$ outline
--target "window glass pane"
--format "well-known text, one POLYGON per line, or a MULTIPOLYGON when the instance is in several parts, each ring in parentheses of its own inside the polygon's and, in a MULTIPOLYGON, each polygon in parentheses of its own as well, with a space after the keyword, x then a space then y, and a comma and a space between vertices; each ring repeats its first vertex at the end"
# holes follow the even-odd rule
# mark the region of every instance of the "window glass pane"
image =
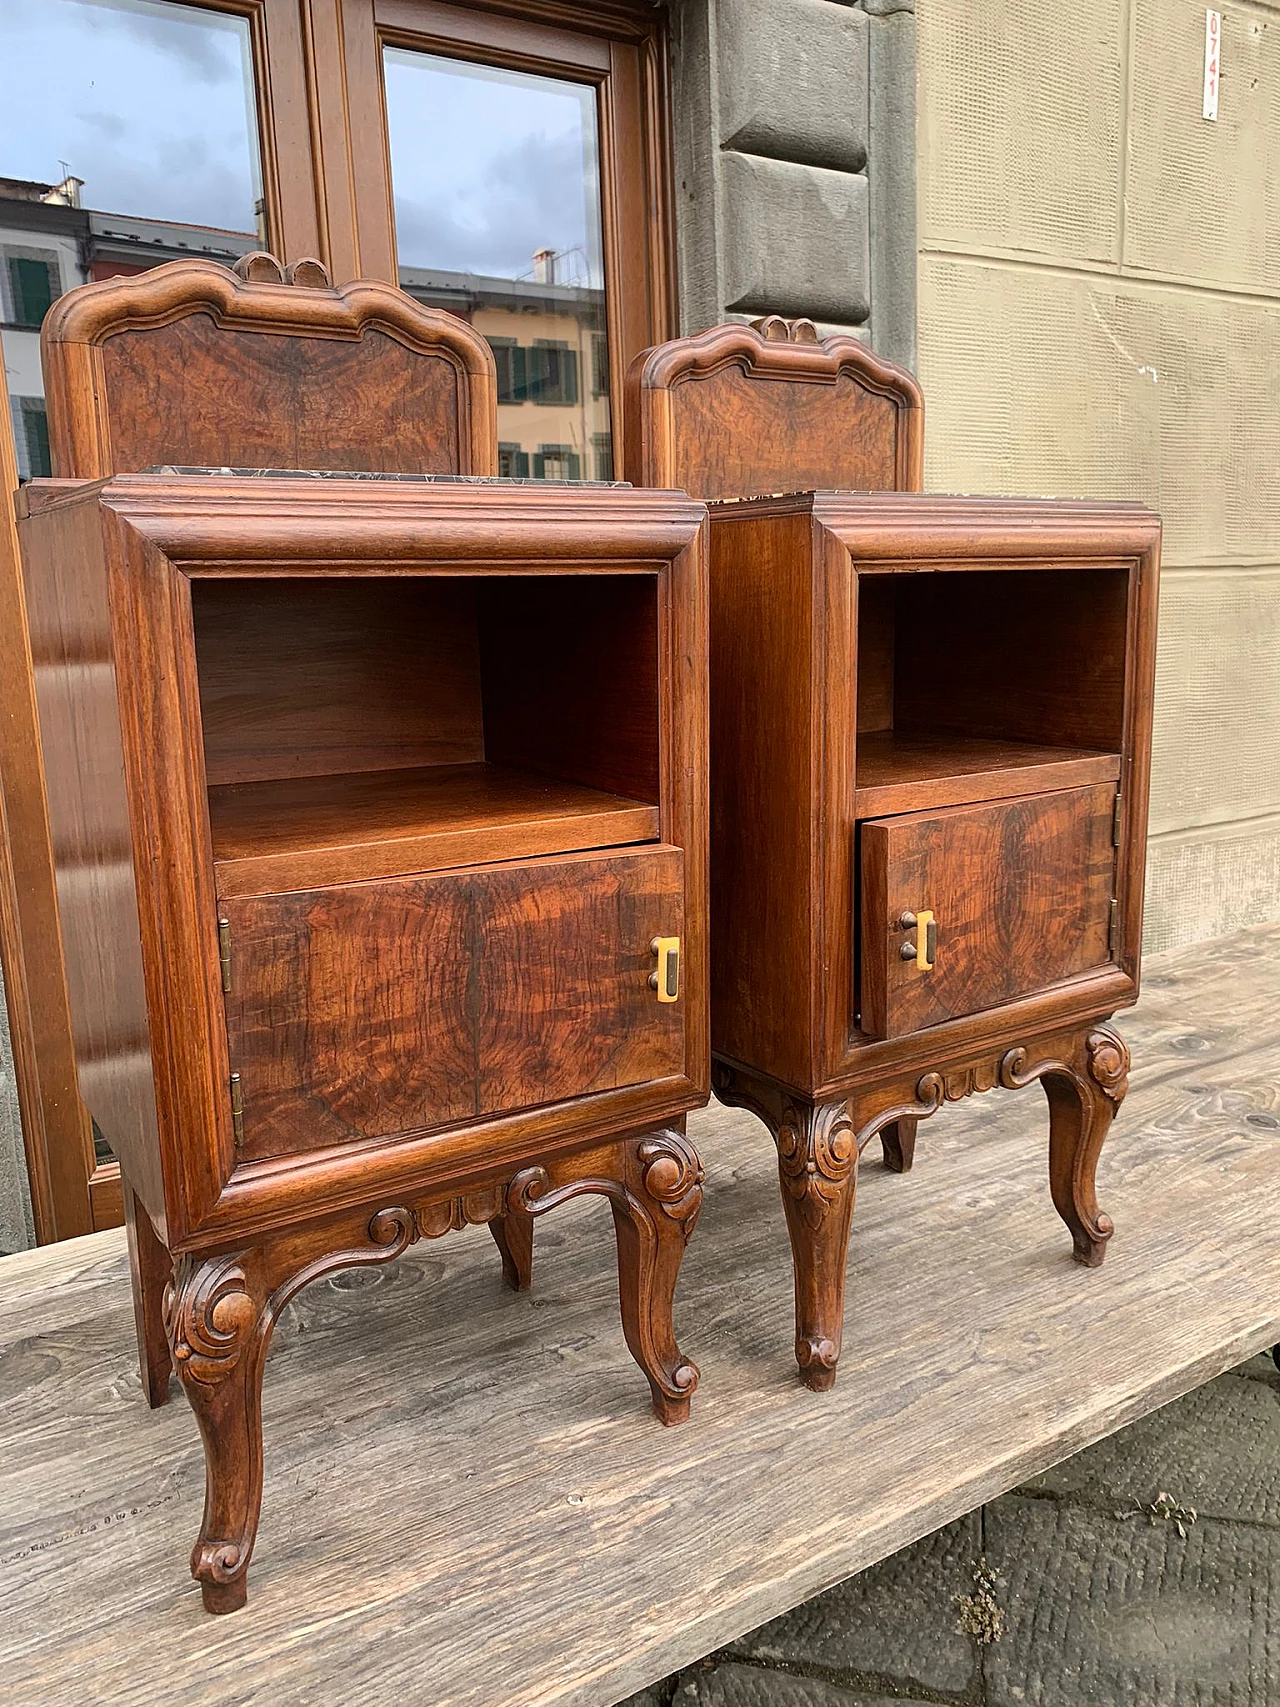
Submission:
POLYGON ((401 287, 418 299, 466 318, 491 342, 497 359, 502 470, 548 479, 594 477, 599 467, 612 466, 596 94, 595 87, 387 47, 384 66, 401 287))
POLYGON ((163 0, 0 0, 0 338, 21 475, 48 473, 48 440, 39 357, 38 327, 51 302, 78 283, 126 274, 193 254, 231 265, 240 255, 263 245, 262 191, 249 24, 244 18, 163 0))

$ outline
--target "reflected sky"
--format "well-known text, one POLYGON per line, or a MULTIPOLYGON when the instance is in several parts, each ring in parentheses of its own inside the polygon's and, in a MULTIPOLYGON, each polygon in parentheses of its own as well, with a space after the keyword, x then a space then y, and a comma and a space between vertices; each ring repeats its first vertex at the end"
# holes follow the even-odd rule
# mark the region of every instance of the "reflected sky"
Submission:
POLYGON ((564 257, 557 270, 558 282, 603 287, 595 88, 396 49, 385 50, 385 73, 399 263, 403 266, 445 269, 509 278, 530 276, 534 251, 549 247, 564 257))
POLYGON ((54 183, 68 172, 84 180, 84 207, 252 233, 260 191, 255 119, 252 112, 249 38, 246 20, 178 5, 130 0, 0 0, 0 175, 54 183))

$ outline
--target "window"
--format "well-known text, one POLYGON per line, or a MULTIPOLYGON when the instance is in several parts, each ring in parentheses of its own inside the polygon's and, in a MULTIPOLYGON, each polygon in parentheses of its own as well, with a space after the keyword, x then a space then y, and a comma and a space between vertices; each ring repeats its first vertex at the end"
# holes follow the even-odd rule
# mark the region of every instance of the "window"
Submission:
POLYGON ((610 377, 608 343, 607 335, 595 332, 592 336, 592 379, 593 397, 608 396, 610 388, 610 377))
POLYGON ((539 340, 527 354, 528 393, 531 400, 538 404, 576 406, 579 400, 577 352, 564 343, 539 340))
POLYGON ((17 453, 19 475, 22 480, 50 476, 52 472, 46 407, 43 396, 11 397, 11 416, 17 453))
POLYGON ((170 0, 39 0, 38 4, 0 6, 0 286, 3 351, 20 470, 26 477, 50 471, 38 333, 46 312, 62 292, 84 282, 145 271, 156 264, 195 254, 232 265, 242 253, 264 246, 263 195, 249 19, 170 0))
POLYGON ((577 480, 581 478, 581 458, 570 445, 554 444, 542 444, 533 458, 533 477, 537 479, 558 480, 577 480))
POLYGON ((488 341, 494 353, 497 372, 498 400, 500 404, 509 404, 527 401, 527 377, 526 352, 514 340, 491 337, 488 341))
MULTIPOLYGON (((500 433, 506 442, 531 447, 539 427, 529 406, 567 412, 554 431, 578 444, 613 431, 608 386, 584 398, 580 371, 607 319, 598 102, 594 85, 386 45, 383 63, 400 283, 421 300, 456 309, 490 340, 498 367, 500 433)), ((581 463, 578 454, 556 444, 532 453, 533 478, 563 478, 568 459, 581 463)))
POLYGON ((59 272, 56 258, 37 258, 10 253, 6 255, 10 311, 6 318, 15 326, 39 329, 45 315, 60 293, 59 272))
MULTIPOLYGON (((37 321, 49 301, 80 284, 195 255, 228 266, 247 251, 265 247, 285 261, 318 255, 338 285, 362 276, 398 281, 422 302, 459 313, 494 343, 503 399, 499 406, 500 468, 511 477, 574 478, 620 465, 621 401, 611 387, 636 353, 675 331, 666 9, 644 0, 296 0, 0 0, 0 335, 17 463, 25 479, 49 466, 37 321)), ((70 1037, 36 1035, 30 1015, 66 1007, 47 852, 34 835, 11 845, 25 942, 44 941, 43 954, 25 953, 31 994, 8 993, 14 1030, 34 1064, 41 1112, 30 1133, 41 1236, 64 1236, 119 1222, 119 1180, 108 1166, 93 1167, 86 1119, 62 1088, 70 1037)), ((28 684, 15 672, 0 685, 0 758, 15 799, 39 796, 28 684)), ((17 566, 0 559, 0 617, 15 627, 17 566)))

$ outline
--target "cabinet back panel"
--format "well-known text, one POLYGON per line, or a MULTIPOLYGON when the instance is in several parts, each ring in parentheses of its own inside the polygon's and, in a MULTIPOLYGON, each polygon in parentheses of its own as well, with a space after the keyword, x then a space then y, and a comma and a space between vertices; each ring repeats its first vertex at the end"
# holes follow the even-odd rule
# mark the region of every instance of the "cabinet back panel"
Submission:
POLYGON ((163 326, 122 332, 105 340, 101 353, 107 394, 116 402, 110 423, 112 466, 121 472, 166 464, 422 473, 466 472, 459 444, 459 374, 450 359, 413 350, 375 329, 356 339, 272 335, 217 326, 209 315, 193 314, 163 326))
POLYGON ((480 762, 484 758, 474 583, 444 579, 308 579, 195 579, 192 591, 207 774, 210 785, 295 776, 315 776, 426 765, 480 762))
POLYGON ((481 588, 480 619, 486 753, 490 761, 527 768, 639 800, 658 803, 660 782, 657 575, 503 578, 481 588))
POLYGON ((897 666, 894 688, 895 728, 936 730, 1115 751, 1122 748, 1128 572, 1122 569, 948 572, 897 576, 897 666))

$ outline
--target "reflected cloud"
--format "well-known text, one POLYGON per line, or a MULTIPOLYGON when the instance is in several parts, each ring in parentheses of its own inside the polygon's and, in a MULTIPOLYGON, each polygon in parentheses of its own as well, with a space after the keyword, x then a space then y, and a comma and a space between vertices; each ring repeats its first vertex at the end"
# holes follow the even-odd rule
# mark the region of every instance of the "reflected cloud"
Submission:
POLYGON ((403 192, 397 179, 396 213, 398 254, 402 265, 441 268, 511 278, 529 273, 534 252, 544 246, 560 252, 586 249, 582 146, 577 136, 531 136, 492 159, 477 181, 462 188, 446 184, 433 194, 418 186, 403 192))
POLYGON ((249 37, 244 17, 151 0, 0 0, 0 175, 57 183, 68 169, 84 181, 83 206, 99 211, 252 232, 260 190, 249 37))

